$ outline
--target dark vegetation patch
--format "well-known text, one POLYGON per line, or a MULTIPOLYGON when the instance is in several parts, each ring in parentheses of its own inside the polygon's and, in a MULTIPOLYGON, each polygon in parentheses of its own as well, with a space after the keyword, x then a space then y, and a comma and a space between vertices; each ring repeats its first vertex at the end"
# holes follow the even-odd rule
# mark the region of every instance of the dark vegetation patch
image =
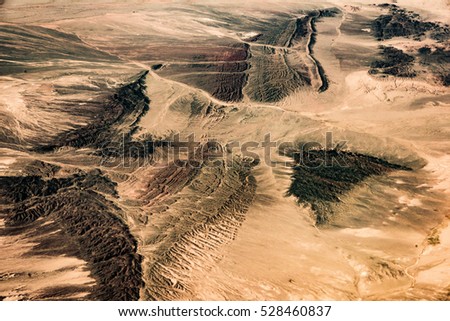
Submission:
POLYGON ((414 57, 407 54, 400 50, 393 47, 386 47, 381 47, 381 52, 382 60, 376 60, 371 63, 369 73, 372 74, 382 74, 391 75, 399 77, 415 77, 416 73, 413 68, 414 57))
POLYGON ((394 37, 412 37, 416 40, 420 40, 428 36, 432 39, 442 42, 447 41, 450 37, 450 29, 448 25, 443 25, 439 23, 423 21, 420 16, 412 11, 408 11, 395 5, 385 4, 380 6, 389 10, 388 14, 382 15, 375 19, 372 23, 372 30, 374 37, 380 40, 390 39, 394 37))
POLYGON ((295 151, 287 153, 296 160, 291 185, 288 191, 288 195, 293 195, 298 198, 298 202, 305 205, 310 205, 316 216, 316 224, 324 224, 329 222, 333 214, 332 204, 341 202, 340 197, 350 191, 357 185, 369 177, 385 174, 395 170, 411 170, 406 167, 390 163, 382 159, 362 154, 335 150, 312 150, 306 149, 295 151))

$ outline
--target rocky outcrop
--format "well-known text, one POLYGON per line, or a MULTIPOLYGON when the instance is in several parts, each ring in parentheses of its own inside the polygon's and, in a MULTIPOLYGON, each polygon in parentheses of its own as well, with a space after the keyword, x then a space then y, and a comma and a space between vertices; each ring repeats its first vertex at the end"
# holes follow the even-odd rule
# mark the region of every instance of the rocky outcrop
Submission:
POLYGON ((150 100, 146 94, 146 76, 149 71, 144 71, 131 79, 131 82, 117 90, 108 100, 104 105, 103 109, 89 125, 73 130, 67 132, 54 139, 54 144, 37 147, 36 151, 41 152, 52 151, 60 147, 69 146, 78 148, 85 147, 89 147, 100 150, 106 150, 113 148, 119 150, 119 146, 131 143, 131 137, 138 129, 138 123, 141 118, 149 109, 150 100))
POLYGON ((444 25, 435 22, 423 21, 420 16, 412 11, 408 11, 392 4, 379 5, 383 8, 388 9, 388 14, 381 15, 372 22, 372 30, 373 36, 379 40, 383 40, 390 39, 394 37, 412 37, 417 40, 419 40, 428 36, 431 38, 441 42, 447 41, 450 37, 450 29, 448 25, 444 25))
POLYGON ((415 77, 416 73, 413 68, 413 63, 415 59, 413 56, 406 54, 401 50, 393 47, 381 47, 382 60, 376 60, 371 63, 371 68, 369 71, 370 74, 383 74, 395 76, 400 77, 415 77))
POLYGON ((410 170, 407 167, 390 163, 382 159, 362 154, 342 151, 317 149, 317 150, 302 149, 295 151, 291 151, 290 154, 294 159, 296 164, 293 169, 292 182, 287 195, 292 195, 298 198, 298 202, 305 205, 310 205, 316 216, 316 224, 324 224, 329 222, 333 214, 333 210, 332 205, 341 202, 340 197, 348 192, 367 178, 373 176, 386 174, 395 170, 410 170))
POLYGON ((144 276, 146 284, 144 299, 159 300, 182 300, 191 298, 196 284, 203 273, 208 272, 221 257, 223 248, 233 240, 245 218, 245 214, 255 195, 256 182, 251 173, 252 163, 244 160, 236 159, 229 163, 220 160, 199 162, 195 169, 190 166, 171 166, 157 173, 157 179, 148 186, 148 192, 141 194, 145 205, 144 210, 147 216, 144 221, 150 223, 158 231, 148 236, 140 249, 147 259, 144 266, 144 276))
MULTIPOLYGON (((38 176, 0 177, 0 201, 4 208, 2 215, 7 226, 0 231, 3 236, 19 234, 46 235, 27 255, 67 255, 76 256, 88 262, 88 267, 97 282, 88 298, 104 300, 137 300, 143 283, 141 277, 141 257, 137 253, 137 242, 130 233, 126 224, 122 219, 123 213, 114 203, 106 198, 116 196, 115 185, 98 170, 94 170, 88 173, 78 174, 63 178, 53 178, 46 180, 38 176)), ((49 289, 49 293, 43 294, 45 298, 54 298, 76 289, 66 289, 61 295, 61 290, 49 289)))

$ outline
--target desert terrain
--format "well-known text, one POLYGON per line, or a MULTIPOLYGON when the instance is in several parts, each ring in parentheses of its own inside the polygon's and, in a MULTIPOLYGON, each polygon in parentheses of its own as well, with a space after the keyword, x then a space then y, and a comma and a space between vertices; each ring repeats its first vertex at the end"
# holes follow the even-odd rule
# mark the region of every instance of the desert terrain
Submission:
POLYGON ((0 300, 448 300, 450 296, 450 26, 450 3, 446 1, 281 1, 96 1, 0 0, 0 300))

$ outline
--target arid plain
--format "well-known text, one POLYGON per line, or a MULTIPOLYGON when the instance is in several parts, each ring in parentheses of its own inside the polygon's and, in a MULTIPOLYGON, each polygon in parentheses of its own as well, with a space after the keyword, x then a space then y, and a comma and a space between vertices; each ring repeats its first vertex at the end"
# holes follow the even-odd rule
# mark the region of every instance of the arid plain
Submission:
POLYGON ((449 27, 450 9, 448 1, 327 1, 98 1, 93 4, 79 1, 0 1, 0 300, 448 300, 450 296, 450 94, 449 27))

